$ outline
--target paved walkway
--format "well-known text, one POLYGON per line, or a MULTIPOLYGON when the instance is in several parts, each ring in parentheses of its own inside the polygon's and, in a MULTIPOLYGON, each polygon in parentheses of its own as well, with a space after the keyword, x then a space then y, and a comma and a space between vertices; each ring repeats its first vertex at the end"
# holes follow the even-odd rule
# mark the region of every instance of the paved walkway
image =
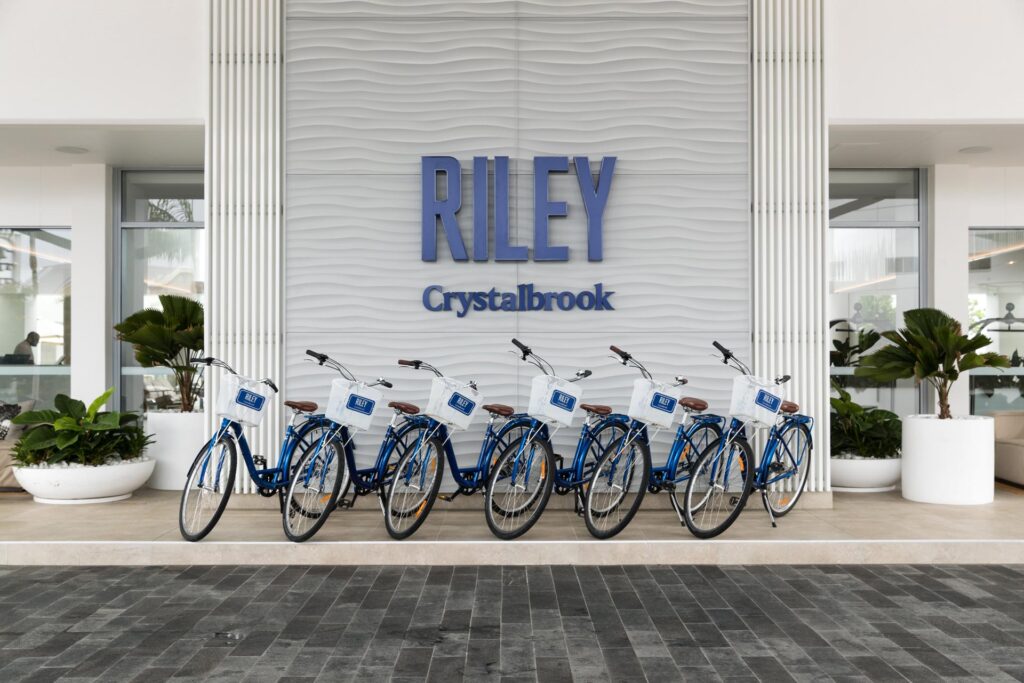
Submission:
POLYGON ((862 681, 959 679, 1024 680, 1024 568, 999 566, 606 567, 267 567, 219 566, 182 568, 0 568, 0 681, 157 681, 167 679, 273 681, 489 681, 848 680, 862 681))

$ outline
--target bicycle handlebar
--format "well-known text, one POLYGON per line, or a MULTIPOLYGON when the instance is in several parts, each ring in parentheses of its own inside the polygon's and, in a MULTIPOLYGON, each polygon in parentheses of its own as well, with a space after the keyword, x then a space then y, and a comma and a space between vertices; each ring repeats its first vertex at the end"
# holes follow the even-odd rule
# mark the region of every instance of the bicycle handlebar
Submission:
POLYGON ((612 345, 608 348, 614 353, 621 357, 624 362, 630 360, 631 356, 630 354, 622 350, 614 345, 612 345))
POLYGON ((406 360, 400 359, 396 362, 401 366, 405 366, 412 367, 418 369, 422 363, 422 361, 416 360, 406 360))
POLYGON ((727 361, 735 355, 731 351, 718 342, 713 340, 712 344, 718 351, 722 353, 725 361, 727 361))
POLYGON ((279 393, 279 389, 271 379, 267 378, 261 381, 271 388, 275 393, 279 393))
POLYGON ((393 388, 393 384, 389 381, 386 380, 380 377, 376 383, 380 385, 390 389, 393 388))
POLYGON ((510 341, 514 345, 521 351, 523 355, 523 359, 525 360, 527 356, 531 355, 532 351, 530 348, 518 340, 514 338, 510 341))
POLYGON ((325 354, 319 353, 309 349, 307 349, 305 353, 319 362, 320 365, 322 365, 327 361, 329 357, 325 354))

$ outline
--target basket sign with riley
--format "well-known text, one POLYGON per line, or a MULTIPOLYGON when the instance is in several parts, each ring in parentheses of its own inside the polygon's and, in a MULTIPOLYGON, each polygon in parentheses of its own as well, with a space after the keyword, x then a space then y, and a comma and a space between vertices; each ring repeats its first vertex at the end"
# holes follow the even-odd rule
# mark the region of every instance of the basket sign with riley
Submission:
POLYGON ((559 390, 555 390, 552 394, 550 404, 556 407, 571 412, 574 410, 576 402, 576 398, 569 394, 559 390))
POLYGON ((259 394, 244 388, 239 390, 235 400, 240 405, 253 411, 261 411, 265 403, 265 398, 259 394))
POLYGON ((755 398, 755 404, 772 412, 778 412, 781 406, 782 398, 763 390, 760 390, 755 398))
POLYGON ((654 392, 650 404, 650 406, 656 410, 671 414, 674 413, 677 402, 676 398, 658 392, 654 392))
POLYGON ((349 398, 346 406, 349 410, 366 415, 372 415, 375 407, 376 402, 374 400, 355 394, 351 394, 349 398))
POLYGON ((471 416, 476 406, 476 402, 457 392, 452 394, 448 402, 448 406, 461 413, 467 416, 471 416))

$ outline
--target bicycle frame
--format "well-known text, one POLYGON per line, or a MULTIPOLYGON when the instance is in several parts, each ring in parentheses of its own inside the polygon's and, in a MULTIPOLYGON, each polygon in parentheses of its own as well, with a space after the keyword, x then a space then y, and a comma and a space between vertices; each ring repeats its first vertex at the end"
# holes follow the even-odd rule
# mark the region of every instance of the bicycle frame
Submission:
POLYGON ((524 414, 514 414, 499 428, 495 430, 493 417, 488 421, 476 463, 467 467, 459 466, 450 438, 445 430, 444 449, 451 473, 459 489, 458 493, 465 495, 472 494, 487 484, 495 452, 499 447, 508 443, 505 437, 514 429, 528 427, 528 436, 536 421, 524 414))
POLYGON ((725 421, 723 417, 716 415, 707 415, 691 415, 687 425, 686 419, 679 425, 665 464, 658 467, 652 467, 651 474, 651 485, 659 488, 671 484, 678 484, 689 478, 689 471, 679 472, 679 464, 691 450, 699 457, 699 448, 693 441, 694 434, 702 427, 708 424, 718 426, 721 433, 720 425, 725 421))
MULTIPOLYGON (((287 487, 290 482, 291 461, 297 446, 305 436, 318 427, 332 424, 321 415, 313 415, 299 424, 297 429, 293 421, 288 424, 280 448, 277 467, 257 468, 254 457, 245 435, 243 424, 224 418, 215 434, 208 442, 207 447, 211 453, 222 436, 226 435, 234 440, 238 447, 249 476, 259 489, 278 490, 287 487)), ((204 459, 201 481, 205 480, 206 468, 209 464, 210 458, 204 459)))
POLYGON ((354 448, 350 447, 351 439, 345 441, 345 456, 356 495, 363 495, 380 490, 390 481, 387 465, 390 455, 403 436, 421 426, 426 426, 418 441, 417 448, 428 438, 439 435, 447 444, 448 434, 445 426, 427 417, 407 417, 401 425, 396 427, 398 416, 396 413, 387 427, 374 464, 366 468, 357 468, 354 457, 354 448))
MULTIPOLYGON (((600 431, 608 425, 618 423, 627 428, 627 434, 635 423, 643 426, 643 437, 646 442, 646 426, 641 423, 633 422, 624 414, 612 413, 598 420, 595 424, 591 425, 593 418, 588 414, 581 428, 575 452, 571 463, 568 467, 556 468, 554 483, 556 490, 563 493, 581 486, 588 480, 588 474, 584 471, 586 456, 600 431)), ((533 418, 534 423, 542 425, 545 431, 543 438, 550 439, 546 432, 546 425, 533 418)), ((600 444, 605 447, 610 444, 600 444)))

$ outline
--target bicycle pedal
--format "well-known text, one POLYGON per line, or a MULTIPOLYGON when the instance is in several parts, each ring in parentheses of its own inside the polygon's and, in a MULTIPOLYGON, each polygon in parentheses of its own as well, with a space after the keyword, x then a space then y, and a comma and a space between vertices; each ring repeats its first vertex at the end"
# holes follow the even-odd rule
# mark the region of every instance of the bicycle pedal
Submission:
POLYGON ((341 499, 336 503, 336 508, 346 509, 350 509, 354 507, 355 498, 350 499, 341 499))
POLYGON ((782 473, 786 471, 786 468, 784 464, 780 462, 771 462, 768 469, 770 473, 782 473))
POLYGON ((730 499, 729 503, 730 507, 734 507, 738 505, 739 501, 740 500, 738 496, 732 496, 730 499))
POLYGON ((445 502, 449 503, 453 502, 457 494, 438 494, 437 499, 445 502))
POLYGON ((254 455, 253 458, 253 463, 257 469, 264 469, 268 466, 268 461, 266 457, 261 455, 254 455))

